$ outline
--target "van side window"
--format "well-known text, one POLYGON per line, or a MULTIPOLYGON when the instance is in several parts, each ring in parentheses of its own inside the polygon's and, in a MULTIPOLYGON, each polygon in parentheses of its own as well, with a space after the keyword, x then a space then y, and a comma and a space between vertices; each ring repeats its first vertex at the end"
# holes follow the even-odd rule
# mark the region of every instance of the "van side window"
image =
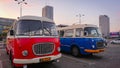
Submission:
POLYGON ((8 31, 7 36, 10 36, 10 31, 8 31))
POLYGON ((75 35, 76 37, 80 37, 81 35, 82 28, 81 30, 81 28, 77 28, 76 31, 75 35))
POLYGON ((16 31, 17 27, 15 22, 15 24, 13 30, 16 31))
POLYGON ((65 31, 61 30, 59 31, 58 32, 60 37, 63 37, 64 36, 64 32, 65 31))
POLYGON ((70 30, 65 30, 65 34, 64 37, 73 37, 74 31, 73 29, 68 29, 70 30))
POLYGON ((11 35, 10 34, 10 30, 13 30, 13 26, 12 26, 9 31, 7 35, 9 36, 13 36, 11 35))

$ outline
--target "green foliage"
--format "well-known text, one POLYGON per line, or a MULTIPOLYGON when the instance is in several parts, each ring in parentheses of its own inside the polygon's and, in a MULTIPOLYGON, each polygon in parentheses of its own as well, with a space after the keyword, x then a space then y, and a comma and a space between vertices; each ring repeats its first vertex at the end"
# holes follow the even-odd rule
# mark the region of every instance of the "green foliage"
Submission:
POLYGON ((6 37, 7 35, 7 33, 2 33, 2 36, 6 37))

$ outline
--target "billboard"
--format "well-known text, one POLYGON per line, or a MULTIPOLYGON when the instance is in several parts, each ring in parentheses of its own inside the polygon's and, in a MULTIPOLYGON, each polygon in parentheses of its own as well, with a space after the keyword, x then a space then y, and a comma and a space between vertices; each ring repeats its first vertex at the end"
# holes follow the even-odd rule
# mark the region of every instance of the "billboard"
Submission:
POLYGON ((120 32, 110 32, 110 37, 120 37, 120 32))

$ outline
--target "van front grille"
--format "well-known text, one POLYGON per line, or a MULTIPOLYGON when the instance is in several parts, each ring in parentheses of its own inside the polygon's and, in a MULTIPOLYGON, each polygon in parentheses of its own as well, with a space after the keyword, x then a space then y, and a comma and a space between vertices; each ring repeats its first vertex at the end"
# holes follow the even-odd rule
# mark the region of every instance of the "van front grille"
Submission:
POLYGON ((97 42, 97 48, 100 49, 105 47, 105 43, 103 42, 97 42))
POLYGON ((52 43, 39 43, 34 45, 33 46, 33 51, 35 55, 44 55, 53 53, 54 49, 54 44, 52 43))

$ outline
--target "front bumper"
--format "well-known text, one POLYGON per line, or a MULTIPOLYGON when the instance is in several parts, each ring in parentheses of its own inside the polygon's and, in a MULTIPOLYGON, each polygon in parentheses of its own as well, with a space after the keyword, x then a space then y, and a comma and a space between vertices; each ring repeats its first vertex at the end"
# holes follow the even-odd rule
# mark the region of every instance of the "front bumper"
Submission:
POLYGON ((96 53, 103 52, 105 50, 103 49, 97 49, 97 50, 85 49, 85 52, 92 53, 96 53))
POLYGON ((16 59, 16 57, 13 61, 13 63, 18 64, 26 64, 39 63, 41 62, 40 59, 47 58, 51 58, 51 60, 49 61, 55 60, 61 57, 62 56, 61 53, 57 55, 46 56, 42 57, 41 57, 30 59, 16 59))

